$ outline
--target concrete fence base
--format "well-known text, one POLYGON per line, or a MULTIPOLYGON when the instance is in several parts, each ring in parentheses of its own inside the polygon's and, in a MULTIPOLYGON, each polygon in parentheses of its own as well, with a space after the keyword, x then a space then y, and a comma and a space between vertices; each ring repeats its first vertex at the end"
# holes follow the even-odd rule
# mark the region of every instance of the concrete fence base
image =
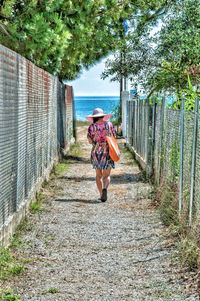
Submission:
POLYGON ((12 237, 15 232, 17 227, 23 220, 27 215, 29 211, 30 205, 35 198, 36 197, 36 193, 40 191, 42 184, 45 180, 48 181, 51 172, 53 167, 53 165, 58 163, 58 158, 55 158, 54 162, 49 167, 45 172, 43 177, 39 178, 36 184, 32 190, 30 192, 28 198, 23 201, 20 205, 16 212, 7 219, 5 224, 0 228, 0 245, 4 247, 5 247, 9 246, 12 237))

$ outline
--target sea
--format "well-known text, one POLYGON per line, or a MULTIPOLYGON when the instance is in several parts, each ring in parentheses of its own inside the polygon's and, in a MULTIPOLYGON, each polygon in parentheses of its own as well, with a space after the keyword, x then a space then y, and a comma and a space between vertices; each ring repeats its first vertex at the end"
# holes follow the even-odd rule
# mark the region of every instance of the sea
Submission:
POLYGON ((118 96, 75 96, 75 106, 76 120, 82 121, 86 121, 86 116, 92 114, 94 108, 102 108, 105 113, 112 113, 113 110, 119 105, 120 101, 120 97, 118 96))

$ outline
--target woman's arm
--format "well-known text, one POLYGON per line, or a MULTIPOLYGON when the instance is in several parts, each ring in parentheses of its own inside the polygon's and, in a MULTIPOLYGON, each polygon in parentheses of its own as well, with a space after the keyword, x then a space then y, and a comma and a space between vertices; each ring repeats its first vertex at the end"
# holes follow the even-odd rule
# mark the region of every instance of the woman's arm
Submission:
POLYGON ((87 137, 89 144, 93 144, 92 133, 92 129, 91 124, 88 129, 87 137))
POLYGON ((93 142, 91 138, 90 139, 89 134, 87 137, 89 144, 92 144, 93 142))

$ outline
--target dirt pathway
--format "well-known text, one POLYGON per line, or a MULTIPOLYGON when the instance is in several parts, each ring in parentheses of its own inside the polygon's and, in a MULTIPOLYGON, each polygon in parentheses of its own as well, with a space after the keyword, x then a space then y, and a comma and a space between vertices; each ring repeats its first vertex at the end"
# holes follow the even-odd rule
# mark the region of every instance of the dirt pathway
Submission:
POLYGON ((151 190, 149 184, 142 181, 142 177, 137 165, 124 156, 113 172, 112 181, 109 191, 109 200, 105 203, 99 202, 95 182, 94 173, 88 160, 90 147, 85 140, 85 128, 80 131, 80 140, 83 145, 84 154, 78 160, 71 158, 69 162, 69 169, 64 176, 61 176, 52 183, 52 187, 56 187, 56 195, 47 202, 45 211, 38 215, 30 215, 30 222, 32 228, 23 235, 23 244, 19 252, 27 261, 27 270, 13 281, 4 283, 4 286, 14 287, 21 298, 21 301, 116 301, 120 300, 127 301, 191 301, 198 300, 197 296, 187 294, 182 273, 177 270, 176 264, 172 259, 174 252, 173 246, 167 238, 165 229, 160 222, 158 214, 152 206, 149 197, 151 190))

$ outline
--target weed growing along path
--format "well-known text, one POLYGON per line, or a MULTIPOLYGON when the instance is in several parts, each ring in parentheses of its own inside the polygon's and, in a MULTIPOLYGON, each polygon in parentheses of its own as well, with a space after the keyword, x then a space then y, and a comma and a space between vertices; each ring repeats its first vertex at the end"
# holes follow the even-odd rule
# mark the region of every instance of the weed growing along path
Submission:
POLYGON ((90 146, 86 142, 85 137, 86 133, 84 126, 79 132, 83 153, 69 159, 66 172, 49 182, 47 193, 49 198, 45 205, 44 210, 36 214, 31 214, 25 231, 17 246, 16 255, 26 260, 27 270, 18 277, 0 283, 5 288, 13 288, 20 297, 21 301, 116 301, 120 300, 127 301, 197 301, 198 297, 194 293, 189 294, 185 288, 186 283, 182 272, 177 269, 177 264, 172 258, 174 254, 174 247, 167 234, 166 230, 160 221, 158 214, 152 206, 149 198, 152 189, 150 185, 143 181, 141 173, 134 161, 124 152, 121 162, 117 165, 112 175, 112 183, 109 190, 109 200, 105 203, 98 202, 98 196, 95 184, 94 170, 92 170, 89 160, 90 146))

